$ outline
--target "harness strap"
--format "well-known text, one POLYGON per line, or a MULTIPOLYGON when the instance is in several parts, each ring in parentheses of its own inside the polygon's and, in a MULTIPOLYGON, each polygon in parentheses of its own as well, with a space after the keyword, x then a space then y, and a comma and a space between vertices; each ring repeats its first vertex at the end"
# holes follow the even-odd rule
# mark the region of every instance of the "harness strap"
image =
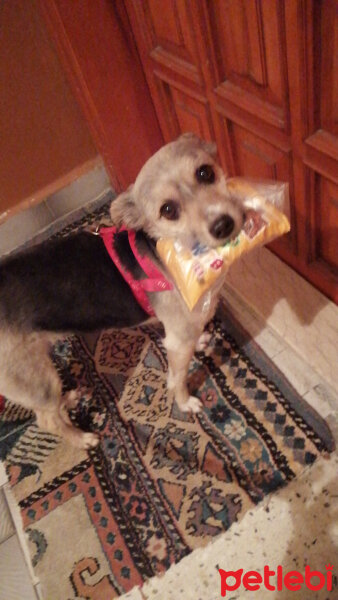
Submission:
POLYGON ((157 268, 154 263, 150 260, 148 256, 140 254, 136 245, 136 234, 135 230, 128 230, 128 237, 131 249, 132 249, 133 253, 139 264, 148 277, 149 279, 140 280, 140 282, 144 290, 148 292, 164 291, 173 289, 173 284, 167 280, 161 272, 157 268))
POLYGON ((136 299, 146 313, 151 316, 155 315, 146 292, 153 292, 169 290, 173 289, 173 286, 156 267, 149 258, 140 254, 136 246, 136 233, 132 230, 128 230, 124 225, 120 228, 112 227, 105 227, 100 229, 100 235, 110 256, 120 273, 131 289, 136 299), (114 246, 114 236, 118 233, 124 231, 128 231, 128 238, 131 249, 136 259, 145 273, 150 278, 142 280, 136 280, 133 276, 122 264, 118 254, 114 246))

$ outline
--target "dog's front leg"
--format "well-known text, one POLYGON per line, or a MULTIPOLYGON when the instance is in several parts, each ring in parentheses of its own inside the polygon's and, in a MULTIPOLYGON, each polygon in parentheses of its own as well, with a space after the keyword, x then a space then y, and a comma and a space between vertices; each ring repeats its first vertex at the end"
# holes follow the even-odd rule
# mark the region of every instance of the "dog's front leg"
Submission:
POLYGON ((198 339, 198 335, 193 339, 188 341, 182 339, 176 335, 171 333, 165 337, 164 342, 167 351, 168 365, 168 389, 174 392, 175 400, 180 409, 184 412, 191 412, 196 413, 200 411, 202 407, 201 401, 197 398, 190 395, 187 386, 187 378, 189 365, 195 350, 196 343, 198 339))

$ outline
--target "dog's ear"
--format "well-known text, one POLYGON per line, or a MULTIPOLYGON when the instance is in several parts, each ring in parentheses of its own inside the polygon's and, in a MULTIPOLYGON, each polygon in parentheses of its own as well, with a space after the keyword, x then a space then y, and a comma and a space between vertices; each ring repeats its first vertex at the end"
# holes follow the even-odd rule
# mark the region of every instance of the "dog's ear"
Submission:
POLYGON ((177 139, 187 142, 189 142, 196 145, 201 147, 208 153, 212 156, 215 157, 217 153, 217 147, 215 143, 211 142, 207 142, 198 137, 195 133, 189 132, 185 133, 184 133, 177 139))
POLYGON ((208 142, 202 141, 202 145, 204 150, 213 157, 215 157, 217 154, 217 148, 216 143, 212 142, 208 142))
POLYGON ((142 218, 134 199, 133 190, 133 184, 126 191, 122 193, 115 199, 113 201, 110 207, 110 215, 114 224, 119 227, 123 224, 127 227, 133 229, 138 229, 142 227, 142 218))
POLYGON ((191 132, 186 132, 182 134, 177 138, 177 141, 181 140, 185 140, 190 141, 200 142, 201 140, 195 133, 191 132))

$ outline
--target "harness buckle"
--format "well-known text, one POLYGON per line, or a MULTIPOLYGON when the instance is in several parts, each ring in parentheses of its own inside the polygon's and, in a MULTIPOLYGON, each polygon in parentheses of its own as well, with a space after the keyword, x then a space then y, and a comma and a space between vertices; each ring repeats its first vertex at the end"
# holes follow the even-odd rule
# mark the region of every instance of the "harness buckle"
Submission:
POLYGON ((95 223, 91 225, 85 228, 87 229, 84 229, 93 235, 100 235, 100 229, 101 225, 99 224, 95 224, 95 223))

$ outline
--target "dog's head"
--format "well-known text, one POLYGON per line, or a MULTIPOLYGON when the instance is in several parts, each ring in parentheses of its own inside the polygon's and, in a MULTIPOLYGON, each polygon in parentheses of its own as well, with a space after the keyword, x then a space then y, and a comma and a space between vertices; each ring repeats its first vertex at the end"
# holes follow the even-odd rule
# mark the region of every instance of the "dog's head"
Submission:
POLYGON ((195 242, 213 247, 222 245, 238 234, 243 224, 244 212, 238 201, 232 198, 228 192, 224 173, 215 160, 216 148, 214 144, 206 143, 193 134, 184 134, 175 141, 164 146, 148 160, 141 170, 134 184, 125 192, 113 201, 110 212, 113 222, 117 225, 125 224, 128 228, 144 230, 147 234, 156 240, 162 237, 175 239, 192 246, 195 242))

